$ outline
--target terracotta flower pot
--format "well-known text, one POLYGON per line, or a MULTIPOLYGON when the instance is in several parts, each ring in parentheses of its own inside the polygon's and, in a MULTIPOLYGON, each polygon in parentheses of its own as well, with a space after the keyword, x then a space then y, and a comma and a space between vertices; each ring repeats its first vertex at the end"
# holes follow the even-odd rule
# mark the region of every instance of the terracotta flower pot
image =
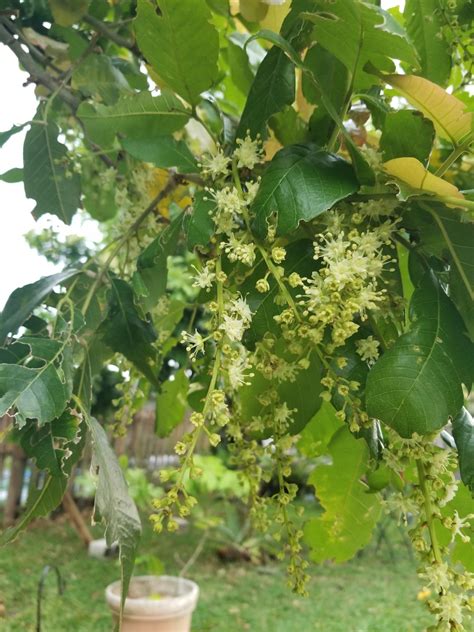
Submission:
MULTIPOLYGON (((197 584, 187 579, 170 576, 139 576, 131 579, 129 592, 125 602, 122 626, 122 632, 190 632, 192 615, 197 603, 199 592, 197 584)), ((114 620, 118 621, 120 606, 120 581, 116 581, 107 587, 105 593, 107 602, 112 612, 114 620)))

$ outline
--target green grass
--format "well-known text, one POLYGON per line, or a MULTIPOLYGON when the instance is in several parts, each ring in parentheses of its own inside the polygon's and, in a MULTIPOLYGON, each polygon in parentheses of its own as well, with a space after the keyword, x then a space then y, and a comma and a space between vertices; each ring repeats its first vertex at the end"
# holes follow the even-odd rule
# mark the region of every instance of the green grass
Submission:
MULTIPOLYGON (((431 621, 417 597, 418 587, 414 562, 400 541, 400 532, 393 525, 390 529, 398 540, 393 561, 385 543, 376 553, 374 544, 356 559, 342 566, 326 565, 313 568, 313 577, 309 587, 310 597, 306 599, 296 597, 286 588, 283 565, 275 563, 260 567, 247 563, 222 564, 218 562, 212 542, 206 547, 188 575, 200 584, 201 596, 193 620, 193 632, 308 632, 314 630, 329 632, 421 632, 431 621)), ((117 560, 97 560, 88 557, 74 531, 67 525, 40 520, 13 544, 0 551, 0 599, 5 604, 6 618, 0 620, 0 631, 5 632, 27 632, 35 629, 35 605, 37 584, 42 568, 47 564, 57 564, 68 585, 62 598, 55 596, 53 575, 48 577, 43 609, 44 613, 42 632, 108 632, 112 630, 111 619, 104 601, 104 587, 119 577, 117 560)), ((186 561, 194 549, 201 534, 192 530, 172 535, 155 536, 146 527, 142 551, 147 549, 163 560, 169 573, 176 573, 180 568, 176 556, 186 561)))

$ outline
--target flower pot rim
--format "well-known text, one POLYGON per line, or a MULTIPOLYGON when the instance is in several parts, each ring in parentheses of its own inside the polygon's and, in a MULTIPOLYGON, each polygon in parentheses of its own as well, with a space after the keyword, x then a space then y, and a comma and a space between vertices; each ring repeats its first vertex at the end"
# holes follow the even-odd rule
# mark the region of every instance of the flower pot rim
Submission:
MULTIPOLYGON (((147 597, 126 597, 124 609, 124 616, 135 616, 147 619, 167 619, 187 614, 195 610, 199 594, 199 586, 191 580, 175 576, 163 575, 142 575, 133 577, 130 583, 141 581, 156 585, 159 593, 159 584, 173 588, 181 594, 165 596, 161 599, 151 599, 147 597)), ((105 590, 105 595, 108 606, 114 612, 118 614, 120 610, 120 590, 121 580, 117 580, 107 586, 105 590)))

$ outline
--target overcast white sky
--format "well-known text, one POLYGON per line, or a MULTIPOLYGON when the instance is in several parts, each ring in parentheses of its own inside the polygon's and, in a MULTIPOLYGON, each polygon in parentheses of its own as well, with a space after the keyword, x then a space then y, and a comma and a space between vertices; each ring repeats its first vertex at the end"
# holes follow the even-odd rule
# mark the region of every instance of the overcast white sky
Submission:
MULTIPOLYGON (((18 287, 34 281, 41 277, 55 272, 56 268, 35 252, 31 250, 23 236, 26 232, 46 226, 52 222, 57 226, 62 226, 60 222, 45 218, 36 223, 30 214, 34 206, 34 201, 25 197, 23 183, 9 184, 0 181, 0 310, 12 291, 18 287)), ((24 123, 33 117, 36 107, 36 102, 33 86, 23 87, 28 75, 20 71, 16 58, 5 46, 0 45, 0 65, 2 80, 2 97, 0 101, 0 131, 7 131, 12 125, 24 123)), ((21 132, 10 139, 0 151, 0 174, 14 167, 22 167, 22 149, 25 132, 21 132)), ((92 239, 96 239, 98 235, 97 227, 91 222, 82 226, 76 218, 73 222, 72 230, 63 228, 61 230, 85 235, 92 239)), ((403 3, 396 0, 386 0, 382 3, 385 8, 403 3)))

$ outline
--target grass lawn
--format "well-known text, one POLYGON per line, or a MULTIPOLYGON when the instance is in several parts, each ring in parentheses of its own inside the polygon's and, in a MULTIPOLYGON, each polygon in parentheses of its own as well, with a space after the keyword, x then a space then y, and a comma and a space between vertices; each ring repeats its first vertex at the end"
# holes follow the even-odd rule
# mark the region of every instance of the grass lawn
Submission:
MULTIPOLYGON (((430 618, 416 597, 418 588, 414 562, 399 541, 395 548, 395 561, 391 560, 386 543, 376 553, 374 544, 356 559, 342 566, 326 565, 313 568, 313 578, 309 587, 310 597, 306 599, 296 597, 286 588, 283 566, 276 562, 260 568, 249 563, 221 563, 216 558, 213 546, 210 541, 188 575, 200 584, 201 596, 193 620, 193 632, 308 632, 312 630, 332 632, 421 632, 430 624, 430 618)), ((35 629, 36 586, 42 569, 47 564, 58 565, 67 583, 65 594, 61 598, 55 595, 53 574, 48 577, 43 608, 43 632, 112 632, 111 618, 104 601, 104 587, 120 576, 116 559, 97 560, 88 557, 74 531, 68 526, 55 522, 39 521, 14 543, 0 551, 0 600, 5 604, 6 616, 0 620, 0 631, 5 632, 29 632, 35 629)), ((191 555, 201 534, 192 530, 172 535, 155 536, 146 526, 142 551, 148 549, 164 561, 168 573, 173 574, 179 571, 176 554, 185 561, 191 555)), ((390 527, 396 538, 400 539, 397 527, 390 527)))

